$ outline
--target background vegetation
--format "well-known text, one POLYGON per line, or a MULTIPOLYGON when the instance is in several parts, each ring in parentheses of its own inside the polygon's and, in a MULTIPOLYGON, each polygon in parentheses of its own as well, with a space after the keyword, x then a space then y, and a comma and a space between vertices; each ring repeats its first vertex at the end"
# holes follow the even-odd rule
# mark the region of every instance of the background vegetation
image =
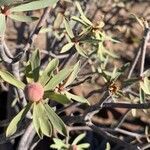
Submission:
POLYGON ((138 149, 143 150, 150 148, 150 116, 150 67, 150 28, 149 24, 150 18, 150 4, 149 0, 87 0, 80 1, 72 0, 0 0, 0 86, 0 149, 5 150, 5 149, 30 150, 36 149, 79 150, 89 149, 94 150, 112 150, 129 149, 134 150, 138 149), (41 90, 32 88, 29 95, 26 90, 29 85, 38 82, 43 88, 42 98, 38 99, 41 90), (34 90, 36 97, 33 96, 34 90))

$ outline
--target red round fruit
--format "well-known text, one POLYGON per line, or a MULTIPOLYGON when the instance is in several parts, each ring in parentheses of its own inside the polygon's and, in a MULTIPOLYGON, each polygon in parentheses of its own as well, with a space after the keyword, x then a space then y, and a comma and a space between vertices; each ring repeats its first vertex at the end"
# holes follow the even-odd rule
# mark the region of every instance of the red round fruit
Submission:
POLYGON ((32 83, 27 84, 24 90, 25 95, 26 99, 33 102, 37 102, 41 100, 42 100, 44 93, 44 88, 43 87, 40 83, 34 82, 32 83))

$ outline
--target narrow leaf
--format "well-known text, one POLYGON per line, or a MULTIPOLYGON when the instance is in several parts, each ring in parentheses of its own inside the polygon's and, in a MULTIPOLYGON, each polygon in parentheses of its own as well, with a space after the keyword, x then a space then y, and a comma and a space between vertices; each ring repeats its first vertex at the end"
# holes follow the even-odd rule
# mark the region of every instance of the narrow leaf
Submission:
POLYGON ((92 23, 84 14, 79 2, 76 1, 75 3, 80 13, 81 17, 81 19, 85 21, 88 25, 92 26, 92 23))
POLYGON ((39 118, 40 126, 42 133, 47 136, 50 137, 52 133, 52 128, 51 124, 47 118, 43 117, 41 118, 39 118))
POLYGON ((36 111, 38 118, 36 119, 38 119, 40 127, 41 132, 45 135, 49 137, 51 136, 52 132, 52 127, 48 117, 46 114, 47 112, 45 108, 43 103, 41 102, 35 105, 36 109, 37 113, 36 111))
POLYGON ((140 81, 140 86, 145 93, 150 95, 150 81, 149 77, 144 77, 143 81, 140 81))
POLYGON ((32 17, 24 15, 18 14, 11 14, 8 16, 12 19, 17 20, 15 21, 26 22, 32 22, 38 19, 37 17, 32 17))
POLYGON ((85 26, 87 26, 87 24, 81 19, 75 16, 72 16, 71 19, 80 23, 85 26))
POLYGON ((10 123, 8 127, 7 126, 6 135, 8 137, 14 134, 16 131, 19 125, 24 118, 31 107, 31 103, 29 103, 26 107, 21 110, 13 119, 10 123))
POLYGON ((47 91, 50 90, 54 90, 57 85, 58 85, 67 78, 72 71, 72 69, 65 68, 58 73, 59 74, 54 75, 54 77, 48 82, 44 88, 46 92, 47 91))
POLYGON ((39 79, 39 81, 44 87, 45 85, 49 80, 51 76, 51 74, 57 67, 59 63, 59 60, 57 59, 53 59, 53 61, 52 59, 44 70, 42 74, 39 79))
POLYGON ((64 95, 50 91, 46 91, 48 92, 45 92, 44 97, 47 98, 48 98, 55 101, 64 105, 65 104, 67 104, 73 102, 64 95))
POLYGON ((64 21, 65 27, 67 32, 70 37, 70 38, 74 38, 74 35, 72 30, 69 24, 67 19, 64 19, 64 21))
POLYGON ((10 84, 15 86, 16 87, 20 89, 24 89, 25 88, 25 84, 21 81, 17 80, 13 75, 6 71, 2 70, 0 70, 0 76, 2 79, 10 84))
POLYGON ((139 90, 140 90, 139 94, 140 92, 140 103, 145 103, 145 95, 144 91, 140 88, 139 90))
POLYGON ((40 63, 40 55, 39 50, 35 50, 32 55, 31 59, 30 60, 32 70, 33 78, 35 82, 38 81, 39 77, 40 63))
POLYGON ((28 11, 41 9, 49 6, 53 6, 58 0, 36 0, 38 1, 34 1, 24 4, 22 4, 18 6, 13 7, 9 10, 12 12, 19 12, 28 11))
POLYGON ((60 52, 60 53, 64 53, 70 50, 74 45, 74 43, 72 42, 65 44, 62 48, 60 52))
POLYGON ((41 132, 39 118, 38 120, 39 116, 38 113, 39 111, 36 106, 38 104, 34 103, 33 110, 33 124, 36 131, 36 132, 41 139, 43 138, 43 133, 41 132))
POLYGON ((84 57, 88 58, 87 57, 87 55, 84 51, 79 44, 80 43, 76 43, 75 46, 76 49, 78 53, 84 57))
POLYGON ((65 83, 64 87, 66 87, 72 83, 75 79, 76 78, 78 73, 80 69, 80 62, 78 61, 74 67, 72 72, 67 79, 66 83, 65 83))
POLYGON ((46 27, 48 28, 44 28, 40 29, 40 33, 44 33, 51 32, 53 31, 52 27, 46 27))
POLYGON ((38 119, 40 123, 40 128, 43 134, 49 137, 50 137, 52 133, 52 129, 51 122, 50 124, 48 117, 44 114, 46 114, 46 110, 43 104, 41 103, 38 104, 38 110, 39 114, 38 118, 39 117, 38 119))
POLYGON ((111 146, 110 143, 107 142, 105 150, 111 150, 111 146))
POLYGON ((85 143, 77 145, 78 149, 82 149, 82 150, 86 149, 90 147, 90 144, 88 143, 85 143))
POLYGON ((54 111, 48 104, 45 104, 45 107, 47 111, 47 114, 53 126, 57 131, 63 135, 67 135, 66 127, 64 123, 61 119, 54 111))
POLYGON ((70 93, 66 91, 65 93, 68 98, 71 99, 72 99, 76 101, 82 103, 87 103, 89 106, 90 104, 87 99, 83 98, 85 97, 75 95, 70 93))
POLYGON ((79 143, 77 142, 79 142, 87 135, 84 133, 79 135, 78 135, 73 142, 72 145, 75 145, 79 143))

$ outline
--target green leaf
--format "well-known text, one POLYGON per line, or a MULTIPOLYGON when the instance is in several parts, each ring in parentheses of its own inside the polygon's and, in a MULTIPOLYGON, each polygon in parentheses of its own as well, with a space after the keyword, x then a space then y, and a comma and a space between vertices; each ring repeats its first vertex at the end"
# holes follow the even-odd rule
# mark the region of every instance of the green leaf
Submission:
POLYGON ((79 44, 80 43, 76 43, 75 46, 76 49, 78 53, 82 56, 87 58, 87 55, 84 51, 79 44))
POLYGON ((48 117, 46 114, 47 112, 45 108, 43 103, 41 102, 34 105, 34 106, 36 110, 35 110, 37 114, 37 118, 39 123, 41 132, 45 135, 49 137, 51 136, 52 132, 52 127, 48 117))
POLYGON ((41 28, 39 33, 43 33, 52 32, 53 31, 52 27, 48 27, 46 28, 41 28))
POLYGON ((40 63, 40 54, 38 49, 34 51, 31 57, 30 61, 32 70, 33 78, 35 82, 38 81, 39 77, 40 63))
POLYGON ((67 135, 66 127, 64 123, 61 119, 54 111, 48 104, 45 104, 45 107, 47 111, 47 114, 53 126, 59 133, 63 135, 67 135))
POLYGON ((28 83, 30 83, 34 81, 33 78, 32 68, 31 65, 30 60, 26 63, 25 70, 25 76, 28 83))
POLYGON ((6 71, 2 70, 0 70, 0 77, 5 81, 12 85, 13 85, 18 88, 20 89, 24 89, 26 85, 21 81, 17 80, 13 75, 6 71))
POLYGON ((12 3, 13 3, 14 0, 0 0, 0 6, 4 5, 8 5, 12 3))
POLYGON ((74 140, 72 144, 73 145, 77 145, 79 141, 80 142, 86 135, 85 133, 82 134, 78 135, 74 140))
POLYGON ((72 30, 69 24, 67 19, 64 19, 64 21, 65 27, 67 32, 70 37, 70 38, 74 38, 74 35, 72 30))
POLYGON ((59 1, 57 0, 36 0, 38 1, 27 2, 29 3, 19 5, 19 6, 12 7, 10 10, 12 12, 18 12, 29 11, 41 9, 47 7, 52 6, 57 2, 59 1))
POLYGON ((81 19, 75 16, 72 16, 71 19, 80 23, 85 26, 87 26, 87 24, 81 19))
POLYGON ((27 113, 30 109, 32 105, 30 104, 32 103, 30 103, 26 105, 25 108, 22 109, 12 120, 7 128, 6 133, 6 137, 8 137, 12 135, 16 132, 17 128, 26 115, 27 113))
POLYGON ((90 144, 88 143, 85 143, 77 145, 78 149, 86 149, 90 147, 90 144))
POLYGON ((90 104, 87 99, 83 98, 85 97, 75 95, 70 93, 66 91, 65 93, 68 98, 71 99, 72 99, 76 101, 82 103, 87 103, 89 106, 90 104))
POLYGON ((43 134, 40 128, 40 123, 38 117, 39 119, 39 114, 38 113, 39 111, 36 106, 38 104, 34 103, 33 110, 33 124, 36 131, 36 132, 41 139, 43 138, 43 134))
POLYGON ((47 83, 45 87, 44 86, 45 91, 52 90, 54 90, 57 85, 58 85, 68 77, 72 71, 72 68, 65 68, 59 72, 57 73, 59 74, 54 75, 54 77, 47 83))
POLYGON ((42 73, 42 74, 39 79, 39 81, 44 87, 45 85, 49 80, 53 71, 56 69, 59 63, 59 60, 58 59, 54 59, 50 61, 42 73))
POLYGON ((107 142, 105 150, 111 150, 111 147, 109 143, 107 142))
POLYGON ((62 147, 66 146, 65 145, 63 141, 57 138, 53 138, 53 140, 56 144, 61 146, 62 147))
POLYGON ((51 124, 47 118, 48 117, 41 117, 39 118, 40 126, 41 130, 43 134, 49 137, 51 136, 52 132, 52 128, 51 124))
POLYGON ((0 36, 4 34, 5 33, 6 25, 5 15, 1 14, 0 15, 0 36))
POLYGON ((37 17, 32 17, 24 15, 18 14, 11 14, 8 16, 12 19, 17 20, 15 21, 26 22, 32 22, 38 19, 37 17))
POLYGON ((70 100, 64 95, 50 91, 46 91, 44 94, 44 97, 47 98, 48 98, 55 101, 64 105, 65 104, 71 103, 73 101, 70 100))
POLYGON ((144 77, 143 81, 140 81, 140 86, 145 93, 150 95, 150 81, 149 77, 144 77))
POLYGON ((68 148, 68 145, 64 143, 65 142, 57 138, 53 138, 53 140, 55 144, 53 144, 49 147, 51 148, 59 150, 66 150, 63 148, 68 148))
POLYGON ((117 69, 114 70, 114 74, 112 78, 111 76, 111 80, 117 80, 123 73, 124 75, 125 70, 129 67, 130 63, 125 63, 127 64, 124 64, 121 68, 117 69))
POLYGON ((91 26, 93 25, 91 21, 85 16, 83 12, 79 2, 76 1, 75 3, 80 13, 81 17, 82 20, 86 23, 91 26))
POLYGON ((74 67, 72 72, 67 79, 66 84, 65 82, 64 87, 66 87, 72 83, 75 79, 76 78, 78 73, 80 69, 80 62, 78 61, 74 67))
POLYGON ((74 43, 72 42, 65 44, 62 48, 60 52, 60 53, 64 53, 70 50, 74 45, 74 43))
POLYGON ((140 102, 143 103, 145 102, 145 95, 144 91, 140 88, 140 102))

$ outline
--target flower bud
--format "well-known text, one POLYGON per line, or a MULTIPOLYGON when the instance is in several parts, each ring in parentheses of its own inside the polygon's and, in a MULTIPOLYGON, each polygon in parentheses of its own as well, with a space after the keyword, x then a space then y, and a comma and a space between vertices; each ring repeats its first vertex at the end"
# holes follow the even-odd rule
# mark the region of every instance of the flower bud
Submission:
POLYGON ((26 99, 33 102, 37 102, 41 100, 42 100, 44 94, 44 90, 43 86, 39 83, 36 82, 35 84, 34 82, 32 83, 27 84, 24 90, 25 95, 26 99))

